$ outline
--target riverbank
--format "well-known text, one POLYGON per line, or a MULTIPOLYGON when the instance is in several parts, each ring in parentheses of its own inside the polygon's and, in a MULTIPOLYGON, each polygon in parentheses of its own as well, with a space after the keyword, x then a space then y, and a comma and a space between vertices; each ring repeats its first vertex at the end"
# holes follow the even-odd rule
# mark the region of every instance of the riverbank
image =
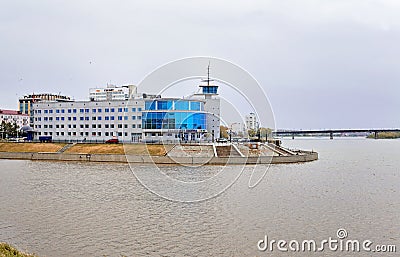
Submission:
POLYGON ((366 137, 370 139, 396 139, 400 138, 400 132, 381 132, 377 134, 376 138, 374 134, 372 134, 366 137))
POLYGON ((71 161, 94 162, 106 162, 129 163, 133 163, 144 164, 148 163, 165 164, 203 164, 214 165, 237 164, 268 164, 297 163, 313 161, 318 159, 318 153, 305 151, 300 151, 298 155, 282 156, 270 156, 248 157, 180 157, 160 156, 138 155, 99 154, 76 154, 54 153, 37 153, 5 152, 0 152, 0 159, 32 160, 36 161, 40 160, 45 161, 71 161))
POLYGON ((25 253, 18 250, 10 245, 6 243, 0 243, 0 257, 36 257, 36 255, 32 254, 25 253))
POLYGON ((243 155, 244 151, 235 146, 216 146, 210 145, 206 146, 198 145, 187 146, 175 145, 151 145, 139 144, 123 145, 87 144, 58 145, 50 147, 40 148, 40 146, 47 144, 29 143, 32 145, 39 144, 34 147, 30 146, 26 149, 35 149, 38 151, 29 151, 23 152, 24 143, 2 143, 9 144, 9 147, 2 146, 0 153, 0 159, 6 159, 56 161, 106 162, 148 164, 165 164, 206 165, 253 164, 264 164, 297 163, 313 161, 318 159, 318 153, 314 152, 298 150, 294 151, 279 147, 273 148, 267 145, 262 147, 269 147, 271 155, 261 155, 265 153, 260 151, 260 155, 243 155), (51 152, 39 151, 43 149, 51 149, 51 152))

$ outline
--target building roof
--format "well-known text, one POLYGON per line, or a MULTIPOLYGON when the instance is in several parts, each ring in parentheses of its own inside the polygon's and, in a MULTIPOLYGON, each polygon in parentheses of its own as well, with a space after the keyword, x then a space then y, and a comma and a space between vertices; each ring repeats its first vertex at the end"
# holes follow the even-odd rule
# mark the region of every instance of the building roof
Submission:
POLYGON ((14 110, 8 110, 0 109, 0 114, 9 115, 16 115, 25 116, 29 116, 29 115, 21 113, 20 111, 14 110))

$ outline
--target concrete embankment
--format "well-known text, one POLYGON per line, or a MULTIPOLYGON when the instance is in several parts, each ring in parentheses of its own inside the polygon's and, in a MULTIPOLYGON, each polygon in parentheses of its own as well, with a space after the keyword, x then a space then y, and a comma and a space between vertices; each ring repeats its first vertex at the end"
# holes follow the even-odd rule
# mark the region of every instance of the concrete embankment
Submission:
POLYGON ((160 156, 138 155, 105 154, 80 154, 78 153, 74 154, 70 153, 24 152, 0 152, 0 159, 38 160, 51 161, 70 161, 99 162, 140 163, 174 164, 205 164, 209 165, 244 164, 264 164, 297 163, 313 161, 318 159, 318 153, 305 151, 300 151, 298 155, 280 156, 240 157, 241 156, 222 157, 180 157, 160 156))

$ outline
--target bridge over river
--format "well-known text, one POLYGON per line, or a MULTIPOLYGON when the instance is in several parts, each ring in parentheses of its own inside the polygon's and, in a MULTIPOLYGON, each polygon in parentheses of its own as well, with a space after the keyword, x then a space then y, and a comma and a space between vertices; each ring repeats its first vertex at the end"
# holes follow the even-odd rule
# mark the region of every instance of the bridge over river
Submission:
POLYGON ((381 132, 400 132, 400 129, 324 129, 322 130, 278 130, 273 132, 274 137, 275 136, 290 136, 294 139, 295 135, 305 135, 328 134, 330 135, 330 139, 333 139, 333 135, 335 134, 352 133, 374 133, 375 139, 378 137, 378 133, 381 132))

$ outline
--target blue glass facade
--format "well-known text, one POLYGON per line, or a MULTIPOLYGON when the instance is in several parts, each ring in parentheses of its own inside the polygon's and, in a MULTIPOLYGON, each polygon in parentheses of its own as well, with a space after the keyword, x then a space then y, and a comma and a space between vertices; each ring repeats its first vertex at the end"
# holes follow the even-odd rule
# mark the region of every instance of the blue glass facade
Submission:
POLYGON ((206 129, 206 114, 198 112, 143 112, 142 115, 142 125, 143 129, 176 129, 189 130, 206 129))
POLYGON ((171 110, 190 111, 188 110, 195 111, 203 111, 204 109, 203 102, 186 100, 156 100, 152 101, 146 101, 145 104, 145 110, 171 110))

